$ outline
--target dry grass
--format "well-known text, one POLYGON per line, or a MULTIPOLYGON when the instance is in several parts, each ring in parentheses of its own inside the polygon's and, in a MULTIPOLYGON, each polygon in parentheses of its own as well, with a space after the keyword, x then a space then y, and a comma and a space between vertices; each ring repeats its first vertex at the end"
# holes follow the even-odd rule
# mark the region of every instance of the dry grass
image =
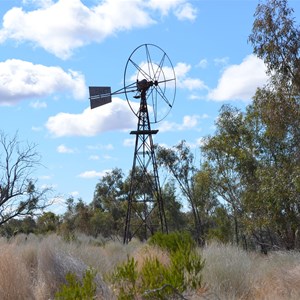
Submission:
POLYGON ((0 299, 5 300, 9 300, 13 299, 17 300, 28 299, 34 299, 33 294, 31 287, 31 278, 30 274, 27 269, 24 261, 17 255, 15 247, 11 245, 1 245, 0 256, 0 299))
POLYGON ((246 252, 236 247, 229 245, 211 244, 201 251, 206 261, 205 267, 203 271, 203 277, 211 296, 209 299, 238 299, 285 300, 300 299, 300 253, 294 252, 275 252, 267 256, 256 253, 252 253, 246 252))
POLYGON ((170 259, 169 254, 165 251, 157 247, 149 246, 145 244, 141 247, 138 248, 132 255, 137 263, 137 268, 139 272, 147 259, 151 259, 156 258, 161 263, 167 267, 170 263, 170 259))
MULTIPOLYGON (((67 243, 55 235, 40 237, 32 235, 19 235, 10 241, 0 238, 0 300, 48 300, 53 299, 56 291, 65 280, 66 272, 72 272, 81 277, 86 269, 90 266, 97 270, 97 299, 114 299, 113 293, 103 279, 104 275, 110 272, 120 263, 126 260, 128 256, 133 256, 140 266, 146 258, 155 256, 163 263, 168 264, 169 258, 165 252, 153 247, 148 246, 135 240, 125 246, 116 241, 103 244, 103 240, 97 240, 82 236, 76 241, 67 243)), ((203 272, 204 289, 198 293, 191 291, 185 294, 186 299, 239 299, 248 300, 252 299, 265 300, 293 300, 300 299, 300 252, 275 252, 266 256, 255 253, 249 253, 230 245, 211 244, 203 249, 199 249, 206 262, 203 272)))
POLYGON ((99 272, 96 278, 97 290, 97 299, 113 299, 113 295, 102 278, 98 268, 100 265, 95 266, 89 258, 91 255, 91 249, 93 249, 93 261, 95 262, 103 257, 102 247, 88 246, 88 243, 66 243, 62 239, 55 235, 41 238, 34 236, 19 235, 10 241, 0 240, 0 300, 25 300, 29 299, 36 300, 46 300, 53 299, 56 292, 65 281, 66 274, 70 272, 74 273, 81 278, 88 267, 93 267, 99 272))

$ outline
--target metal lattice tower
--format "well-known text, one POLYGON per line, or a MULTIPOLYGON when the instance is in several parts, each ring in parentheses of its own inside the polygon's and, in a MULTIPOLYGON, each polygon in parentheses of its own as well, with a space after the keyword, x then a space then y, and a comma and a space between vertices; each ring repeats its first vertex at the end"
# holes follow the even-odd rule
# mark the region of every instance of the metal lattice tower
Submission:
POLYGON ((140 107, 138 113, 138 122, 136 131, 131 131, 131 134, 136 134, 134 156, 131 177, 125 226, 124 239, 124 243, 128 243, 131 239, 140 229, 144 231, 143 239, 147 239, 148 233, 152 234, 159 229, 158 224, 154 224, 151 216, 155 214, 160 224, 160 230, 163 232, 168 232, 166 218, 164 208, 164 203, 162 198, 153 141, 152 135, 157 134, 158 130, 151 130, 151 126, 149 118, 148 108, 146 100, 146 94, 151 84, 145 80, 138 84, 140 92, 140 107), (141 221, 133 227, 131 221, 134 214, 141 221), (144 180, 142 184, 144 190, 140 194, 139 187, 141 184, 140 179, 144 180))

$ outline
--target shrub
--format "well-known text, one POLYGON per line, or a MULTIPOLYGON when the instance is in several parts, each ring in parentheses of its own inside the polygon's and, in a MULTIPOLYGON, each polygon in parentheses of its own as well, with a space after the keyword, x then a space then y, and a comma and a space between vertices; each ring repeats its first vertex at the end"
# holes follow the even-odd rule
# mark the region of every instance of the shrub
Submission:
POLYGON ((201 256, 195 249, 195 243, 187 233, 181 234, 177 232, 169 235, 158 233, 153 236, 148 243, 151 245, 160 247, 167 251, 170 259, 170 261, 167 265, 159 261, 158 257, 148 257, 143 261, 143 265, 137 271, 137 263, 134 258, 128 259, 126 263, 118 266, 111 276, 112 280, 118 290, 118 299, 132 299, 139 296, 151 299, 165 299, 165 297, 184 292, 186 289, 196 289, 201 287, 202 276, 201 272, 204 266, 204 262, 201 256))
POLYGON ((88 269, 85 273, 81 282, 74 273, 67 273, 66 278, 67 284, 62 285, 60 290, 55 294, 55 300, 90 300, 95 298, 96 294, 96 285, 94 281, 96 274, 95 270, 88 269))
POLYGON ((138 275, 138 273, 136 269, 137 265, 136 261, 132 258, 127 257, 127 262, 126 262, 118 266, 117 266, 110 279, 113 283, 118 285, 119 292, 118 299, 123 300, 128 299, 128 300, 133 298, 137 291, 137 286, 136 286, 138 275))
POLYGON ((176 231, 168 234, 166 234, 159 232, 156 233, 149 239, 148 244, 157 246, 171 253, 175 252, 180 249, 183 251, 185 250, 188 251, 195 248, 196 244, 189 233, 176 231))

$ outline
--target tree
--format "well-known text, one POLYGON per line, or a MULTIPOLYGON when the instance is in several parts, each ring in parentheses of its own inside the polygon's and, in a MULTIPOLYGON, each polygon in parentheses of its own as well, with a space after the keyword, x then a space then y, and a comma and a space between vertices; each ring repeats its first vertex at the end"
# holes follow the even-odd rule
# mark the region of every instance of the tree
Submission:
POLYGON ((79 232, 88 235, 92 235, 96 236, 98 234, 95 234, 92 222, 91 221, 94 214, 95 209, 88 205, 84 203, 80 197, 76 202, 72 196, 66 200, 67 209, 63 217, 62 221, 59 225, 59 233, 63 235, 67 239, 74 239, 74 234, 79 232))
POLYGON ((31 177, 36 167, 40 165, 40 157, 36 150, 36 146, 28 143, 21 143, 18 139, 17 133, 11 140, 5 133, 0 132, 0 199, 0 225, 5 223, 13 218, 20 217, 32 216, 50 204, 47 200, 46 196, 50 190, 49 188, 37 189, 37 181, 31 177))
POLYGON ((269 0, 264 4, 259 4, 256 10, 252 33, 249 38, 257 55, 262 58, 267 66, 271 81, 263 89, 258 89, 248 113, 249 117, 259 124, 261 146, 264 153, 264 166, 259 171, 260 187, 260 197, 264 197, 264 204, 270 205, 264 208, 270 214, 269 221, 273 229, 278 233, 286 248, 293 248, 295 244, 296 234, 299 229, 300 193, 299 185, 300 155, 300 27, 296 25, 293 15, 293 9, 289 7, 287 0, 269 0))
POLYGON ((296 24, 293 15, 293 9, 289 7, 287 0, 269 0, 264 4, 259 4, 256 10, 252 33, 249 37, 249 40, 253 46, 255 54, 262 58, 267 66, 268 72, 271 79, 269 84, 263 89, 258 89, 254 99, 255 105, 268 128, 268 132, 275 137, 275 145, 276 141, 276 137, 284 136, 288 131, 291 135, 290 142, 293 142, 292 146, 298 154, 296 156, 299 163, 300 159, 300 109, 299 111, 300 100, 300 27, 296 24))
POLYGON ((249 36, 249 40, 253 46, 254 52, 259 57, 263 59, 267 66, 269 74, 273 76, 277 83, 282 82, 288 83, 300 92, 300 30, 299 26, 296 26, 292 8, 288 7, 288 0, 267 0, 266 3, 262 3, 258 5, 255 14, 255 20, 253 26, 252 34, 249 36))
POLYGON ((86 204, 84 203, 82 199, 78 199, 78 201, 75 206, 75 210, 74 225, 76 231, 83 233, 87 235, 91 235, 92 233, 91 218, 93 214, 93 212, 90 207, 86 204))
POLYGON ((211 219, 212 225, 208 230, 208 236, 207 238, 211 240, 215 240, 219 241, 223 243, 228 243, 233 242, 232 237, 233 237, 232 230, 231 219, 228 213, 228 209, 225 208, 227 207, 220 205, 222 206, 217 207, 213 213, 212 212, 211 219))
POLYGON ((36 223, 37 229, 38 232, 43 234, 47 233, 54 232, 56 231, 59 225, 59 216, 56 215, 52 212, 45 212, 40 216, 39 216, 36 223))
MULTIPOLYGON (((297 158, 298 153, 295 148, 293 139, 292 126, 286 126, 286 130, 280 132, 271 130, 272 123, 266 122, 264 115, 266 107, 262 105, 263 101, 256 101, 256 96, 253 103, 247 107, 246 113, 242 113, 235 108, 228 106, 223 106, 216 124, 217 128, 215 135, 206 139, 202 149, 213 174, 214 189, 219 196, 228 203, 234 220, 236 241, 240 243, 240 237, 250 233, 261 247, 270 246, 279 246, 279 242, 289 249, 295 244, 295 237, 299 221, 299 186, 297 185, 300 167, 297 158)), ((275 106, 273 110, 274 116, 280 108, 275 106)))
POLYGON ((218 196, 227 203, 234 221, 234 228, 236 243, 239 244, 241 232, 241 217, 243 212, 242 197, 246 183, 253 182, 252 174, 255 172, 256 164, 254 157, 255 152, 252 145, 251 131, 247 130, 243 114, 237 109, 228 105, 223 105, 220 111, 219 117, 216 123, 216 132, 214 136, 210 136, 206 138, 202 147, 202 151, 212 174, 212 183, 213 189, 218 196))
POLYGON ((37 228, 37 225, 34 218, 30 216, 28 216, 21 219, 16 218, 8 221, 2 224, 0 228, 0 235, 5 237, 9 239, 10 238, 18 234, 22 233, 26 234, 35 233, 37 228))
POLYGON ((115 168, 104 175, 99 181, 96 186, 94 194, 94 198, 92 204, 95 208, 99 208, 104 211, 108 210, 112 210, 112 207, 118 206, 118 200, 123 200, 125 196, 124 187, 124 183, 123 178, 124 176, 122 170, 118 168, 115 168))
POLYGON ((216 208, 219 206, 219 202, 217 198, 216 194, 213 188, 213 174, 209 166, 205 163, 200 166, 200 168, 196 174, 194 179, 195 183, 194 190, 196 201, 197 206, 199 210, 203 225, 204 236, 206 236, 209 228, 211 225, 211 217, 216 208))
POLYGON ((157 152, 157 159, 159 165, 166 167, 176 181, 180 189, 182 194, 186 199, 190 207, 194 222, 194 226, 195 236, 199 244, 204 244, 204 230, 205 232, 203 221, 205 218, 204 209, 209 207, 207 205, 212 199, 212 194, 210 188, 210 182, 206 176, 205 171, 200 169, 195 166, 194 156, 184 140, 177 145, 170 149, 159 146, 157 152))
POLYGON ((165 211, 168 227, 169 232, 182 230, 185 226, 186 225, 186 221, 184 215, 185 214, 181 211, 182 207, 182 204, 177 200, 176 193, 176 188, 174 180, 170 180, 172 181, 166 183, 161 189, 162 195, 163 200, 165 205, 165 211))
MULTIPOLYGON (((121 235, 123 234, 125 219, 126 209, 126 205, 125 201, 127 194, 125 185, 123 177, 124 177, 122 170, 118 168, 116 168, 108 172, 100 179, 95 188, 94 197, 92 204, 93 208, 99 210, 96 215, 103 218, 103 220, 111 220, 109 225, 110 231, 105 225, 105 236, 112 235, 121 235)), ((97 219, 93 218, 93 224, 97 224, 96 220, 97 219)))
POLYGON ((265 253, 265 246, 283 246, 291 250, 295 245, 296 233, 299 229, 300 196, 299 183, 300 159, 300 80, 299 76, 300 32, 292 15, 293 10, 287 6, 287 0, 268 0, 263 4, 259 4, 256 11, 252 34, 248 37, 254 48, 254 52, 265 61, 270 80, 264 87, 257 90, 252 102, 244 113, 232 107, 224 106, 221 111, 217 124, 216 136, 208 137, 202 149, 215 176, 215 188, 219 196, 231 205, 236 222, 236 236, 238 237, 237 228, 242 234, 250 233, 265 253))

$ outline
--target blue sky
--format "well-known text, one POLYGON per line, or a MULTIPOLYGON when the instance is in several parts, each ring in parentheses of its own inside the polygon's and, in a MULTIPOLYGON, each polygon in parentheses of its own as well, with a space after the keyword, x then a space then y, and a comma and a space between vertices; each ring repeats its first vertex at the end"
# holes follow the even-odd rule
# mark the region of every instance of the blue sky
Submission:
MULTIPOLYGON (((168 117, 152 127, 160 131, 154 138, 155 143, 172 146, 185 139, 194 150, 198 148, 203 137, 214 133, 214 122, 222 105, 228 102, 242 109, 249 104, 256 88, 263 85, 267 80, 264 63, 252 54, 252 49, 247 40, 252 28, 257 0, 104 0, 0 0, 0 108, 1 112, 0 127, 6 134, 13 135, 18 131, 20 140, 36 143, 44 165, 35 172, 40 186, 52 186, 58 196, 56 212, 64 211, 64 200, 70 196, 81 198, 88 204, 92 199, 96 184, 104 173, 118 166, 127 175, 133 161, 133 136, 128 133, 135 129, 137 121, 123 94, 113 98, 111 103, 93 110, 89 109, 88 86, 111 86, 113 91, 122 88, 124 69, 129 56, 136 47, 146 43, 159 45, 170 57, 176 73, 177 87, 175 103, 168 117)), ((289 3, 295 10, 296 20, 299 24, 299 0, 294 0, 289 3)))

